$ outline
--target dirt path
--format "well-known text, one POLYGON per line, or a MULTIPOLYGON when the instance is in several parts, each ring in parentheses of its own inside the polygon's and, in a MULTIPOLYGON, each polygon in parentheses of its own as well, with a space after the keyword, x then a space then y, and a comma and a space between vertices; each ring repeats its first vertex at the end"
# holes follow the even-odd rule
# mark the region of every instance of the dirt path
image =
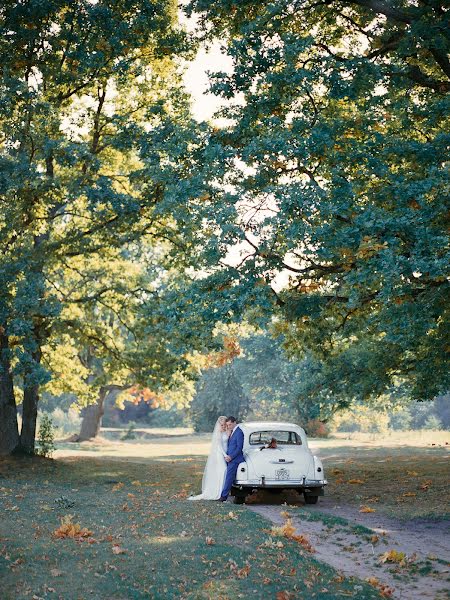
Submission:
POLYGON ((386 596, 403 600, 429 599, 438 600, 450 598, 450 537, 449 524, 441 521, 415 521, 401 522, 376 514, 361 514, 355 508, 336 506, 331 499, 324 497, 316 507, 297 506, 260 502, 249 504, 249 509, 261 515, 277 525, 282 525, 288 512, 298 533, 307 535, 314 549, 316 558, 329 564, 347 576, 353 576, 363 579, 372 579, 375 585, 385 592, 386 596), (404 553, 406 557, 402 563, 381 562, 380 557, 391 550, 404 553))

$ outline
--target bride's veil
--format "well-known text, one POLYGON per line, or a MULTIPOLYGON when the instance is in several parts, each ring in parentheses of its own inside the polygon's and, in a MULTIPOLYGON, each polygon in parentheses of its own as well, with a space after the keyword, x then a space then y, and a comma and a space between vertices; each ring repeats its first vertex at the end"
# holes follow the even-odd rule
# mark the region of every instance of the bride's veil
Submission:
POLYGON ((219 467, 223 462, 223 455, 221 447, 222 442, 221 437, 221 425, 226 416, 219 416, 215 424, 211 441, 211 447, 205 468, 202 481, 202 492, 204 493, 208 487, 208 483, 214 479, 214 475, 217 471, 219 467))

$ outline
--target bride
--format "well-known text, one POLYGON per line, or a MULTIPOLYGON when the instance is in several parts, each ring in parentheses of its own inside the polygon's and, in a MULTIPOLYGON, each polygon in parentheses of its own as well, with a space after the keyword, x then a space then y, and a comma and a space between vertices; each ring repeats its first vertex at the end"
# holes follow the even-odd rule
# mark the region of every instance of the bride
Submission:
POLYGON ((224 482, 227 466, 225 459, 227 453, 228 435, 225 416, 221 416, 217 419, 212 436, 211 449, 207 461, 203 475, 202 484, 202 494, 189 497, 189 500, 216 500, 220 498, 224 482))

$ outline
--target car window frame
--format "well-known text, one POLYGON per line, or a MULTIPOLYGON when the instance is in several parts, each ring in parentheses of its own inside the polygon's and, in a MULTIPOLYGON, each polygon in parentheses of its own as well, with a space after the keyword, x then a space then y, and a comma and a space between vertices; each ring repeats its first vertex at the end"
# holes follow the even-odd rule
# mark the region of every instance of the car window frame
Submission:
POLYGON ((280 430, 273 430, 270 429, 266 430, 259 430, 253 431, 249 433, 248 442, 250 447, 262 446, 269 442, 266 441, 261 441, 261 435, 259 442, 252 442, 251 439, 254 434, 261 434, 265 433, 272 434, 276 432, 281 433, 288 433, 292 435, 297 439, 297 443, 286 442, 280 440, 273 435, 269 435, 269 441, 271 437, 275 437, 277 441, 277 445, 293 447, 299 446, 303 446, 303 441, 300 434, 296 431, 279 429, 280 430))

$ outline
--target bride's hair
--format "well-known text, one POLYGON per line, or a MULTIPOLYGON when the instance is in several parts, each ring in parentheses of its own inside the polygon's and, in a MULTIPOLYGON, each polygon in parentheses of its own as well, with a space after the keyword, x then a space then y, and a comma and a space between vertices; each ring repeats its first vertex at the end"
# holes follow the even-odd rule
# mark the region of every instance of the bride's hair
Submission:
POLYGON ((221 416, 219 416, 217 422, 221 424, 225 423, 227 419, 227 417, 223 415, 221 416))

